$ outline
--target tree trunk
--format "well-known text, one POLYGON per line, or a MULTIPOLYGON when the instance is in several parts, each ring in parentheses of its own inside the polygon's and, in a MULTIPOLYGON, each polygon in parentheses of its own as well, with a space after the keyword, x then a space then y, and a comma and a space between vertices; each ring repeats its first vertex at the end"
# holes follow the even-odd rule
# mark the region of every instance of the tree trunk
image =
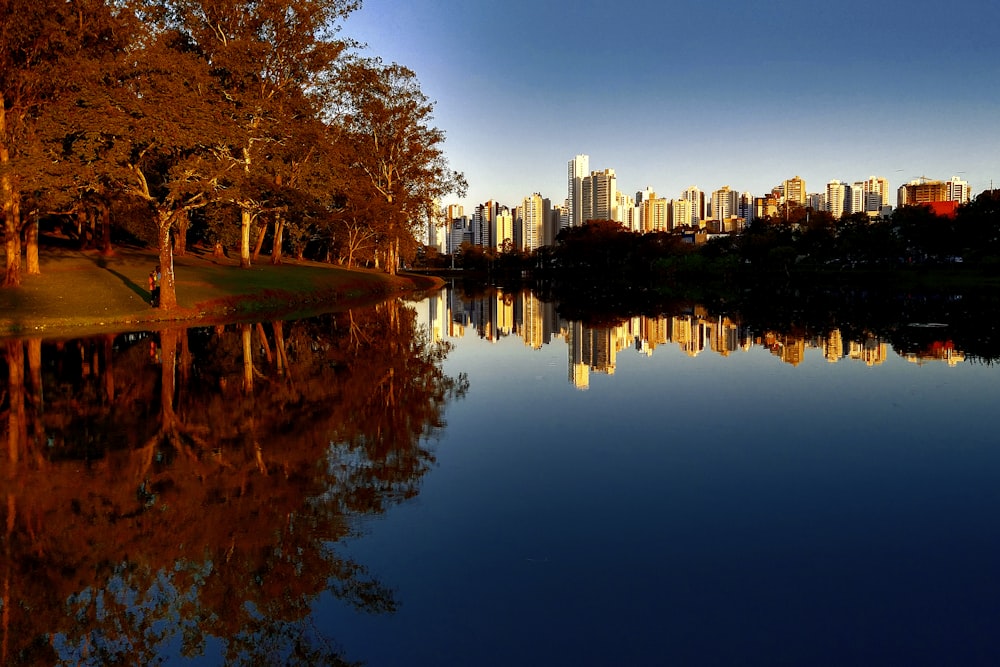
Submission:
POLYGON ((394 240, 389 242, 386 252, 386 272, 391 276, 395 276, 397 273, 398 257, 398 240, 394 240))
POLYGON ((94 249, 96 246, 96 235, 97 217, 93 208, 86 208, 85 231, 85 242, 82 246, 87 249, 94 249))
POLYGON ((177 307, 176 287, 175 282, 171 236, 172 213, 166 212, 158 212, 158 247, 160 263, 159 264, 161 276, 159 288, 159 299, 158 308, 165 310, 171 310, 177 307))
POLYGON ((18 462, 27 439, 27 419, 24 396, 24 350, 22 341, 18 338, 6 341, 6 358, 8 369, 8 385, 7 389, 9 407, 8 414, 8 462, 14 467, 18 462))
POLYGON ((82 204, 77 207, 75 215, 75 222, 78 248, 83 249, 86 247, 86 221, 87 215, 84 207, 82 204))
POLYGON ((253 390, 253 358, 252 351, 251 324, 247 323, 240 324, 243 356, 243 391, 247 394, 252 394, 253 390))
POLYGON ((114 403, 115 395, 115 369, 113 361, 114 359, 114 345, 115 337, 112 333, 104 337, 102 341, 102 348, 103 366, 101 370, 101 383, 104 399, 109 405, 114 403))
POLYGON ((4 93, 0 89, 0 213, 4 221, 5 253, 6 268, 3 282, 4 286, 12 287, 21 285, 20 242, 19 232, 20 228, 19 211, 12 173, 9 169, 10 153, 7 141, 7 131, 4 93))
POLYGON ((176 429, 177 419, 174 403, 177 352, 179 333, 178 329, 166 329, 160 332, 161 396, 161 432, 168 433, 176 429))
POLYGON ((38 245, 39 239, 39 217, 37 211, 31 215, 31 219, 25 226, 26 271, 28 275, 40 275, 39 249, 38 245))
POLYGON ((113 253, 112 246, 111 226, 110 217, 110 207, 106 201, 101 201, 98 205, 98 209, 101 229, 99 242, 98 244, 101 255, 109 255, 113 253))
POLYGON ((186 253, 186 241, 187 231, 190 223, 188 211, 184 210, 178 213, 175 224, 175 232, 173 236, 174 244, 174 256, 184 256, 186 253))
POLYGON ((252 261, 257 262, 266 236, 267 226, 266 224, 261 226, 252 254, 252 261))
POLYGON ((277 363, 276 369, 278 376, 285 376, 288 366, 288 362, 286 346, 283 333, 283 325, 282 321, 278 320, 272 322, 275 340, 275 347, 277 363))
POLYGON ((272 265, 279 265, 282 261, 282 249, 284 222, 283 218, 279 213, 275 215, 275 223, 274 241, 271 256, 271 261, 272 265))
POLYGON ((18 196, 8 185, 10 178, 6 173, 0 177, 3 181, 3 214, 5 222, 5 245, 6 269, 3 286, 14 287, 21 285, 21 267, 20 214, 18 196))
POLYGON ((250 236, 252 219, 252 215, 249 209, 245 207, 241 207, 241 232, 240 255, 240 267, 245 269, 251 267, 250 244, 250 236))

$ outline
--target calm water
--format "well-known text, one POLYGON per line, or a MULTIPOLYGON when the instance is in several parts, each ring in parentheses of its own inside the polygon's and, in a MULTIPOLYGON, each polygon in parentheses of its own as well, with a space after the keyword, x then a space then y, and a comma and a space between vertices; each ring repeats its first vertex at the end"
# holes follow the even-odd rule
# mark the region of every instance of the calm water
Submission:
POLYGON ((325 664, 341 659, 375 665, 842 664, 998 664, 1000 658, 1000 369, 982 356, 984 331, 948 321, 948 315, 884 327, 844 326, 772 328, 693 305, 665 316, 574 323, 529 293, 464 296, 452 290, 420 303, 398 303, 306 321, 116 336, 84 341, 7 341, 0 382, 4 440, 2 590, 3 663, 325 664))

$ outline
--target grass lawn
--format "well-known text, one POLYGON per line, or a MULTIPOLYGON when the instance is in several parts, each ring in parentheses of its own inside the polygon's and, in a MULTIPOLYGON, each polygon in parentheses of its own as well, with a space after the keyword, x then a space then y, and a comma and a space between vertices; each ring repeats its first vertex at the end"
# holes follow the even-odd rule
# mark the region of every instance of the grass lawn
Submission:
POLYGON ((0 335, 43 333, 48 335, 142 328, 159 328, 170 322, 193 320, 216 322, 263 314, 287 315, 343 309, 382 298, 391 293, 436 288, 440 284, 425 278, 405 276, 392 277, 375 270, 343 268, 317 262, 289 260, 275 267, 266 257, 249 269, 239 269, 238 260, 218 259, 197 251, 175 258, 178 310, 166 312, 150 306, 147 276, 159 260, 151 249, 117 246, 111 256, 103 256, 96 252, 43 247, 40 253, 41 276, 24 276, 20 288, 0 288, 0 335))

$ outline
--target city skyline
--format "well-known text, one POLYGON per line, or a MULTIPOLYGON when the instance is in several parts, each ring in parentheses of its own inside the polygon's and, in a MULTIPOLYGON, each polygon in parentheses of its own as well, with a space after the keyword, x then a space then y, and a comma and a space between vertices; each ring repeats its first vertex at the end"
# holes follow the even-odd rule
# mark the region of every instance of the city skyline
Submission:
POLYGON ((873 5, 852 0, 818 7, 791 5, 768 8, 721 2, 687 5, 629 1, 610 10, 576 3, 451 5, 428 1, 368 0, 345 23, 345 35, 370 45, 370 52, 412 68, 436 106, 434 122, 448 134, 445 150, 453 167, 468 176, 469 196, 455 201, 469 207, 492 199, 511 205, 534 191, 560 205, 566 196, 566 159, 587 152, 591 169, 616 168, 620 191, 633 193, 648 187, 674 195, 693 183, 708 192, 727 184, 738 191, 763 192, 797 173, 810 183, 846 182, 878 173, 896 186, 922 176, 945 179, 958 174, 976 195, 1000 177, 1000 93, 991 83, 1000 67, 1000 49, 990 32, 1000 19, 1000 5, 977 0, 960 12, 944 12, 927 1, 873 5))

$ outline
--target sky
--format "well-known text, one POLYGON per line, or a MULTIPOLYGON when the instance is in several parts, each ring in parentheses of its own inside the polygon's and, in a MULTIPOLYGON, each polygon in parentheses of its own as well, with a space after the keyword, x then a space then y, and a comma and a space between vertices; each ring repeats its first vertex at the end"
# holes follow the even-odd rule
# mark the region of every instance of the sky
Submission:
POLYGON ((955 175, 969 182, 974 195, 1000 182, 1000 2, 989 0, 946 3, 923 0, 842 0, 838 2, 654 0, 505 0, 501 2, 426 0, 367 0, 343 22, 342 35, 366 43, 364 53, 410 67, 435 105, 434 124, 447 134, 444 150, 452 168, 465 173, 469 195, 444 201, 471 207, 492 199, 512 207, 535 191, 561 205, 567 195, 567 162, 579 153, 589 155, 590 170, 616 169, 619 190, 632 195, 650 185, 661 197, 674 198, 692 184, 709 193, 724 186, 760 195, 794 175, 804 177, 809 192, 820 192, 831 179, 852 182, 875 175, 888 178, 891 189, 920 176, 945 180, 955 175))

